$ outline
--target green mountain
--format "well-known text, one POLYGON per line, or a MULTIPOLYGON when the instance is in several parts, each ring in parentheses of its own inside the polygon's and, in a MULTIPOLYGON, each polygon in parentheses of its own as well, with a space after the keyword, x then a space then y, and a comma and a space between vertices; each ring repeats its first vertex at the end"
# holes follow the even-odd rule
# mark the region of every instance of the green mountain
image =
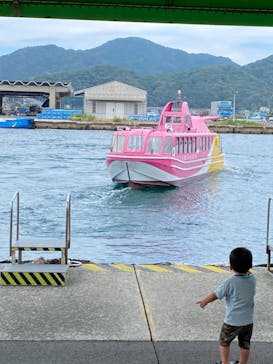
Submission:
POLYGON ((165 47, 144 39, 135 37, 129 37, 112 40, 96 48, 85 50, 78 50, 64 49, 55 45, 39 46, 20 49, 8 55, 0 56, 0 79, 11 80, 23 80, 39 76, 40 74, 57 72, 70 71, 93 67, 99 65, 110 65, 133 71, 140 74, 152 74, 170 72, 177 72, 192 68, 196 68, 211 65, 237 65, 228 58, 212 56, 208 54, 190 54, 181 50, 165 47))
POLYGON ((149 106, 162 106, 168 101, 175 98, 177 90, 181 89, 184 97, 192 108, 209 108, 211 101, 219 100, 233 100, 234 93, 237 92, 236 103, 237 108, 256 110, 261 106, 273 105, 272 85, 273 81, 273 55, 245 66, 239 66, 228 58, 211 56, 207 54, 190 54, 183 51, 162 46, 141 38, 131 37, 117 39, 108 42, 99 47, 83 51, 67 50, 53 45, 23 48, 8 55, 0 57, 0 79, 16 80, 20 79, 24 80, 33 79, 39 80, 71 82, 75 91, 115 80, 120 81, 147 90, 149 106))
POLYGON ((272 55, 264 59, 254 62, 242 67, 245 71, 258 78, 266 82, 267 83, 273 83, 273 55, 272 55))
POLYGON ((121 38, 110 41, 101 46, 85 52, 93 59, 95 58, 99 60, 99 64, 110 64, 122 68, 128 69, 140 74, 153 74, 169 72, 167 73, 182 71, 188 69, 211 65, 237 65, 228 58, 212 56, 208 54, 190 54, 184 51, 163 46, 141 38, 133 37, 121 38))
POLYGON ((218 100, 232 100, 235 91, 238 91, 236 102, 238 108, 255 110, 261 106, 267 106, 268 100, 268 95, 271 95, 271 85, 247 72, 244 67, 230 66, 211 66, 174 73, 151 75, 142 75, 123 69, 112 66, 97 66, 92 68, 79 70, 74 72, 66 72, 51 74, 43 74, 36 80, 57 81, 71 82, 74 90, 78 90, 90 87, 115 80, 122 82, 147 90, 149 106, 162 106, 167 102, 175 98, 177 90, 181 88, 183 97, 189 102, 190 107, 197 108, 209 108, 211 101, 218 100))

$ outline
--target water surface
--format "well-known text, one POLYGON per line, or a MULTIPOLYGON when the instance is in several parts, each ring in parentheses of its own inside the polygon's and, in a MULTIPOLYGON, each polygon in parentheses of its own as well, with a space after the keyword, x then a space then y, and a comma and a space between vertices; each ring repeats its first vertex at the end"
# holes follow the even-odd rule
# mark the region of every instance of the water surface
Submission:
MULTIPOLYGON (((21 192, 21 235, 46 236, 64 236, 65 228, 65 202, 67 193, 72 192, 72 241, 69 257, 75 259, 87 259, 100 263, 118 262, 131 263, 178 262, 190 264, 198 264, 226 262, 230 250, 237 246, 246 246, 253 251, 255 265, 266 262, 265 246, 267 203, 268 198, 273 196, 273 165, 272 161, 273 135, 222 135, 222 144, 226 157, 224 170, 211 175, 200 181, 192 182, 181 188, 167 188, 136 190, 115 187, 108 174, 105 162, 105 155, 111 142, 112 131, 32 130, 0 129, 0 257, 1 261, 9 257, 9 212, 11 199, 16 190, 21 192)), ((35 256, 35 253, 24 253, 24 259, 35 256)), ((54 257, 54 253, 44 256, 48 258, 54 257)))

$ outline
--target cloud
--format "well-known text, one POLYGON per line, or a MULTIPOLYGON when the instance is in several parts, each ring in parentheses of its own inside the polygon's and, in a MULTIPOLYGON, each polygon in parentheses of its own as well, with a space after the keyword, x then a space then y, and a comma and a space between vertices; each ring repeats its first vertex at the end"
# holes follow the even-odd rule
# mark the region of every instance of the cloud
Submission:
POLYGON ((7 54, 20 48, 39 45, 54 44, 63 48, 80 49, 88 49, 96 47, 114 38, 135 36, 144 38, 165 46, 183 50, 189 53, 208 53, 217 56, 229 57, 235 62, 241 64, 247 64, 266 57, 273 54, 273 28, 257 27, 244 27, 224 26, 169 24, 142 23, 110 22, 75 20, 41 19, 19 18, 10 18, 0 17, 1 31, 0 36, 0 55, 7 54))

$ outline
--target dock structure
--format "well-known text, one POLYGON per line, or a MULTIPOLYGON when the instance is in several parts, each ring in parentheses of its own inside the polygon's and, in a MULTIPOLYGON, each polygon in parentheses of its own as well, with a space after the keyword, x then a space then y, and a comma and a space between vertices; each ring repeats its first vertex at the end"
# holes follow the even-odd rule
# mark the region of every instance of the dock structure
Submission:
MULTIPOLYGON (((37 356, 41 364, 70 362, 100 364, 166 364, 191 363, 210 364, 219 360, 218 345, 218 338, 225 311, 224 302, 217 301, 208 305, 204 311, 196 303, 232 273, 225 267, 193 267, 187 270, 171 265, 157 265, 158 269, 152 269, 155 265, 138 265, 110 264, 106 265, 90 263, 69 268, 67 284, 59 288, 51 286, 44 287, 4 286, 0 287, 0 304, 2 311, 0 318, 0 363, 21 364, 37 364, 37 356)), ((265 267, 254 267, 253 272, 257 279, 257 286, 254 333, 249 364, 271 364, 273 352, 273 317, 271 313, 273 297, 268 293, 272 291, 273 282, 265 267)), ((238 347, 236 341, 232 345, 232 360, 238 360, 238 347)))
MULTIPOLYGON (((182 264, 127 264, 117 263, 101 264, 93 262, 84 263, 68 260, 68 250, 70 246, 70 233, 71 197, 69 192, 66 202, 66 227, 65 240, 48 239, 44 240, 25 238, 21 239, 19 235, 20 217, 20 203, 19 192, 12 198, 10 217, 10 249, 11 263, 0 263, 0 305, 1 309, 0 322, 0 364, 43 364, 73 362, 80 364, 209 364, 219 360, 219 350, 218 337, 225 314, 225 303, 217 300, 202 310, 197 302, 215 290, 216 287, 232 274, 228 265, 210 265, 193 266, 182 264), (23 261, 21 253, 33 250, 45 253, 58 250, 61 254, 61 264, 29 264, 23 261), (16 226, 14 222, 14 209, 16 213, 16 226)), ((272 314, 273 298, 271 293, 273 286, 270 259, 268 265, 253 267, 250 271, 256 276, 257 284, 254 327, 249 364, 271 364, 273 355, 273 318, 272 314)), ((231 348, 231 360, 238 360, 239 350, 237 342, 233 342, 231 348)), ((268 213, 267 246, 271 240, 269 229, 270 213, 268 213)))
POLYGON ((28 236, 20 237, 20 193, 16 192, 11 202, 10 213, 10 229, 9 250, 11 259, 11 263, 5 264, 0 271, 0 285, 4 286, 8 285, 17 286, 15 285, 31 286, 44 285, 63 286, 66 282, 68 267, 68 251, 70 247, 71 235, 70 231, 71 223, 71 194, 68 193, 66 201, 66 211, 65 215, 66 219, 65 234, 65 238, 59 238, 54 236, 49 238, 28 236), (61 252, 60 264, 32 264, 34 263, 23 264, 22 253, 31 251, 48 252, 61 252))
POLYGON ((22 96, 35 98, 36 97, 46 97, 48 100, 48 107, 53 108, 60 107, 60 103, 61 97, 67 96, 71 96, 74 91, 72 87, 71 83, 58 82, 38 81, 30 81, 18 80, 14 81, 6 80, 0 80, 0 114, 3 109, 3 98, 7 96, 22 96))

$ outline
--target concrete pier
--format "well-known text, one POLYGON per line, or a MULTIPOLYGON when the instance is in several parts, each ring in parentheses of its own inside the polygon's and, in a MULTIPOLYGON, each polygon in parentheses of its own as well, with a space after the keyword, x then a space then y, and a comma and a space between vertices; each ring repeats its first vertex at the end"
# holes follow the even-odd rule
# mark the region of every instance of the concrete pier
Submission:
MULTIPOLYGON (((35 119, 35 128, 42 129, 60 129, 83 130, 109 130, 114 131, 118 129, 116 128, 122 124, 109 120, 91 121, 77 120, 79 121, 63 120, 45 120, 35 119)), ((258 126, 248 125, 217 125, 217 123, 208 125, 211 132, 214 132, 222 134, 233 134, 231 133, 240 134, 273 134, 273 125, 271 124, 264 126, 265 125, 258 126)), ((132 127, 140 127, 138 128, 147 127, 157 127, 157 122, 133 122, 126 124, 123 124, 132 127)))
MULTIPOLYGON (((69 268, 66 287, 0 286, 0 364, 48 364, 52 363, 103 364, 174 364, 178 363, 205 364, 215 363, 219 359, 218 346, 218 338, 225 311, 225 302, 215 301, 202 310, 196 302, 212 291, 215 287, 232 273, 228 269, 194 268, 186 270, 173 266, 159 266, 158 271, 151 271, 148 266, 109 265, 105 267, 92 264, 69 268)), ((272 364, 273 350, 273 317, 272 313, 273 299, 272 292, 273 280, 264 267, 255 267, 253 271, 257 279, 257 288, 255 318, 255 326, 252 343, 250 364, 272 364)), ((232 360, 238 360, 238 345, 236 341, 232 345, 232 360)))

